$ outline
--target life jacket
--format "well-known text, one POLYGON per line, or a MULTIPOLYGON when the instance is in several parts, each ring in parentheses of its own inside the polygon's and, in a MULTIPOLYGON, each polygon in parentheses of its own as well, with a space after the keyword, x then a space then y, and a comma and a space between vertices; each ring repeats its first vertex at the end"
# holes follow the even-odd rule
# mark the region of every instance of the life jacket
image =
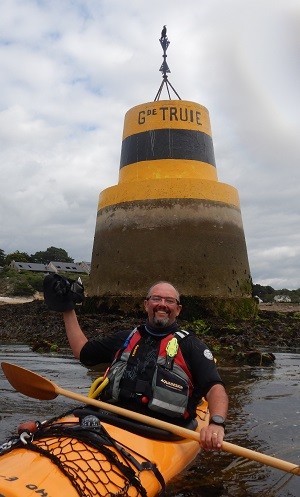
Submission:
POLYGON ((117 352, 114 360, 107 374, 109 381, 108 385, 104 388, 102 398, 111 403, 122 402, 130 402, 134 401, 142 404, 149 409, 168 416, 186 419, 189 415, 187 409, 188 403, 193 391, 193 383, 191 374, 179 346, 181 340, 189 336, 189 332, 181 330, 163 337, 157 344, 157 350, 147 347, 147 334, 136 327, 126 340, 122 349, 117 352))

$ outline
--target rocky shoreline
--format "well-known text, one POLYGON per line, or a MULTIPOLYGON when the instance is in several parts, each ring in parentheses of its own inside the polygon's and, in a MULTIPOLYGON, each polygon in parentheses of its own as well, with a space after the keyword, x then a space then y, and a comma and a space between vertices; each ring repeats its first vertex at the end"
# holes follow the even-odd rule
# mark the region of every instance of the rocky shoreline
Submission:
MULTIPOLYGON (((190 323, 186 321, 178 321, 181 327, 187 329, 193 329, 212 349, 222 363, 222 356, 231 356, 234 360, 243 358, 248 364, 255 360, 263 360, 261 350, 275 351, 282 348, 295 350, 300 348, 300 304, 291 306, 272 306, 264 305, 259 308, 257 317, 250 320, 226 322, 215 318, 208 318, 190 323)), ((57 313, 49 311, 42 300, 35 300, 31 302, 19 303, 1 303, 0 308, 0 333, 1 343, 26 343, 33 349, 42 352, 56 351, 68 346, 61 315, 57 313)), ((130 329, 143 320, 140 316, 131 316, 107 314, 85 314, 79 307, 78 315, 81 326, 88 337, 109 334, 121 329, 130 329)))

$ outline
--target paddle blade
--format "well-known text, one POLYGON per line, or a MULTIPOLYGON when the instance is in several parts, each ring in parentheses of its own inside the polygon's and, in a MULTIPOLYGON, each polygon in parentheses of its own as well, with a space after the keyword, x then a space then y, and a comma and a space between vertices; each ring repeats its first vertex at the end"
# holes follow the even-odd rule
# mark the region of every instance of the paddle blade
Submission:
POLYGON ((2 362, 1 365, 3 371, 10 384, 19 392, 25 395, 36 399, 43 400, 49 400, 53 399, 57 397, 56 386, 55 384, 39 375, 31 371, 16 365, 5 362, 2 362))

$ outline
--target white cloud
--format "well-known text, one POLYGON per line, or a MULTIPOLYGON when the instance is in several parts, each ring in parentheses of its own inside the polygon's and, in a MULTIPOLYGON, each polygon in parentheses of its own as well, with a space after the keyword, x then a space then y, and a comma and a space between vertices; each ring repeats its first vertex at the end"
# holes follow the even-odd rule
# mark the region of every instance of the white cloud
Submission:
POLYGON ((210 113, 219 180, 237 187, 241 199, 242 213, 252 275, 254 282, 280 287, 300 288, 300 239, 298 233, 300 221, 300 204, 298 192, 300 147, 299 131, 300 41, 299 29, 300 7, 298 0, 201 0, 197 2, 176 0, 154 1, 118 0, 53 0, 49 2, 30 0, 2 0, 1 5, 0 32, 0 158, 1 162, 0 233, 0 247, 8 253, 17 249, 33 253, 51 245, 64 247, 75 260, 91 258, 99 191, 117 182, 124 114, 130 107, 153 100, 161 81, 160 67, 162 52, 158 41, 162 26, 166 23, 171 44, 168 50, 168 63, 171 69, 170 80, 183 99, 196 101, 208 108, 210 113))

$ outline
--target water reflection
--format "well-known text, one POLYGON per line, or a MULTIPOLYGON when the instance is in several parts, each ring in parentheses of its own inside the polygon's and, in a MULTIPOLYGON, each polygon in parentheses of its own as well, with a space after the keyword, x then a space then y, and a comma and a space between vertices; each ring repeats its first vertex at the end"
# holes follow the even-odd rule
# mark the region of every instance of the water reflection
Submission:
MULTIPOLYGON (((275 364, 270 367, 226 367, 220 368, 222 376, 226 382, 230 398, 230 408, 226 439, 233 443, 298 464, 300 464, 299 442, 300 438, 299 421, 300 416, 299 393, 299 372, 300 352, 277 352, 275 364)), ((174 497, 250 497, 254 496, 275 497, 299 497, 300 477, 287 474, 281 471, 224 453, 218 454, 210 454, 202 453, 190 468, 180 475, 168 486, 168 495, 174 497)), ((52 380, 60 386, 78 393, 86 394, 91 381, 97 374, 82 367, 71 356, 68 352, 57 355, 40 355, 32 352, 28 347, 20 345, 0 346, 0 361, 8 361, 32 370, 52 380)), ((1 405, 0 441, 4 441, 16 428, 21 421, 32 419, 41 419, 49 418, 73 406, 75 401, 59 396, 55 400, 43 402, 25 397, 11 389, 1 370, 0 375, 1 405)))
MULTIPOLYGON (((299 420, 300 416, 299 393, 299 365, 300 357, 299 353, 277 353, 275 365, 271 368, 250 367, 246 368, 221 368, 222 375, 226 380, 230 397, 230 408, 227 440, 238 445, 299 464, 300 460, 299 451, 299 420)), ((220 454, 215 457, 211 455, 201 456, 197 462, 190 470, 186 476, 183 492, 176 489, 177 481, 172 489, 172 496, 180 497, 195 496, 208 497, 212 496, 217 497, 233 496, 237 497, 256 496, 277 497, 296 497, 300 495, 299 489, 300 483, 299 476, 293 476, 254 462, 232 457, 228 454, 220 454)))

